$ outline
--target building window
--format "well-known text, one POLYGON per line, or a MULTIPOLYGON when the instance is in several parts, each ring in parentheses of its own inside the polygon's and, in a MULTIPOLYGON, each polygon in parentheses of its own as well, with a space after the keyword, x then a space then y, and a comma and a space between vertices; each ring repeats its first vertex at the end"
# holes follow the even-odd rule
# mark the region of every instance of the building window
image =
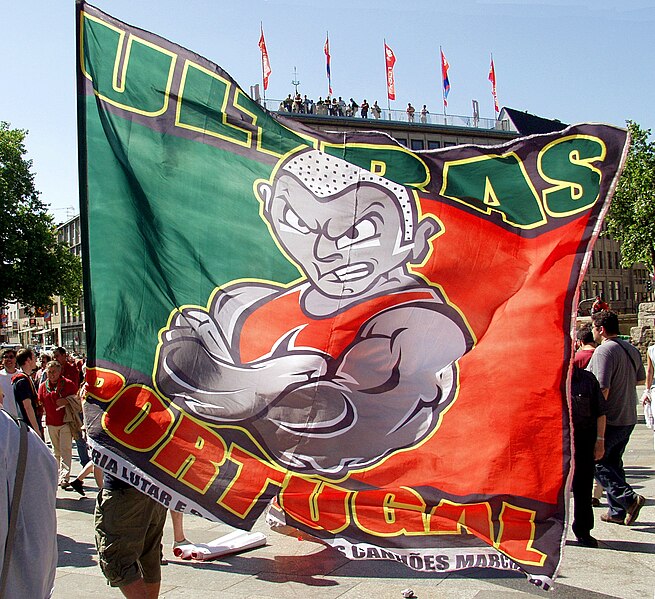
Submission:
POLYGON ((604 258, 603 253, 600 249, 598 252, 598 267, 601 269, 605 268, 604 267, 604 258))
POLYGON ((591 266, 592 268, 596 268, 596 253, 597 252, 593 251, 591 253, 591 266))
POLYGON ((420 139, 412 139, 411 142, 411 149, 414 150, 423 150, 425 147, 424 141, 420 139))
POLYGON ((607 263, 608 269, 612 269, 612 254, 609 250, 607 253, 607 263))
POLYGON ((428 140, 428 148, 429 150, 440 149, 441 147, 441 142, 439 141, 432 140, 428 140))
POLYGON ((614 252, 615 256, 615 268, 619 269, 620 267, 620 259, 619 252, 617 251, 614 252))
POLYGON ((396 139, 402 146, 407 147, 407 139, 400 138, 396 138, 396 139))
POLYGON ((614 288, 614 295, 616 300, 619 301, 621 298, 620 287, 620 283, 619 281, 615 281, 613 282, 614 288))
POLYGON ((585 300, 589 297, 588 294, 588 283, 586 280, 582 282, 581 289, 580 296, 581 294, 581 300, 585 300))
POLYGON ((453 147, 457 145, 455 142, 444 142, 444 147, 453 147))
POLYGON ((597 295, 600 295, 602 299, 603 298, 605 297, 605 288, 604 281, 599 281, 598 284, 598 291, 597 295))

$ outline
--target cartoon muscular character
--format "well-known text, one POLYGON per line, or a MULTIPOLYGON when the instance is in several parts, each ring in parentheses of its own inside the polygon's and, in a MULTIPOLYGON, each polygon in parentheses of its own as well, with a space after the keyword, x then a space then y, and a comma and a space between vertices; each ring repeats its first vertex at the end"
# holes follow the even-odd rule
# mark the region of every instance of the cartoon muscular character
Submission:
POLYGON ((417 199, 413 190, 317 150, 306 149, 280 160, 269 181, 258 181, 254 187, 262 205, 262 213, 280 247, 306 276, 288 288, 274 283, 241 283, 229 285, 214 292, 208 308, 184 308, 175 313, 161 338, 154 378, 159 391, 182 409, 210 423, 239 426, 253 436, 270 457, 291 470, 335 479, 372 465, 397 450, 414 446, 435 431, 441 411, 453 400, 457 385, 456 360, 473 347, 472 337, 459 312, 443 300, 442 293, 408 270, 408 265, 423 263, 430 251, 430 240, 442 232, 442 226, 432 217, 419 218, 417 199))

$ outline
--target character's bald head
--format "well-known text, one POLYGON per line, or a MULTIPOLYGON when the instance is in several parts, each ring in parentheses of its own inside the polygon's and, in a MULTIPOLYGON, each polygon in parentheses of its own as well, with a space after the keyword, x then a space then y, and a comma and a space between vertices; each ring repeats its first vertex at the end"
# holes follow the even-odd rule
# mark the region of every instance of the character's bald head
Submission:
POLYGON ((424 260, 430 249, 429 240, 441 231, 438 221, 431 218, 418 219, 418 207, 413 190, 348 162, 310 148, 284 159, 275 170, 270 180, 256 183, 256 192, 263 205, 263 214, 277 239, 287 252, 324 294, 336 296, 349 293, 355 295, 369 289, 394 269, 424 260))
MULTIPOLYGON (((321 201, 329 201, 329 199, 362 186, 371 186, 378 187, 396 204, 400 214, 403 228, 402 245, 411 243, 414 236, 417 219, 417 210, 416 203, 411 191, 402 185, 341 159, 313 149, 309 149, 288 157, 278 168, 274 178, 289 174, 321 201)), ((261 200, 266 200, 266 190, 260 184, 259 193, 261 200)))

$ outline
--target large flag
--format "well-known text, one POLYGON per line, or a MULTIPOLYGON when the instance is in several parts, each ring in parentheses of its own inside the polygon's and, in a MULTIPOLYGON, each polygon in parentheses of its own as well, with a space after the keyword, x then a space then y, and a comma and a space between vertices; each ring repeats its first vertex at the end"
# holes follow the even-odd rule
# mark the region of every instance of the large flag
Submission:
POLYGON ((499 107, 496 88, 496 79, 494 61, 493 60, 493 55, 491 58, 490 68, 488 78, 491 83, 492 87, 492 94, 494 102, 494 108, 496 113, 500 112, 499 111, 499 107))
POLYGON ((326 35, 326 40, 324 46, 324 51, 326 58, 326 70, 328 82, 328 95, 332 96, 331 77, 331 60, 329 42, 329 35, 326 35))
POLYGON ((270 65, 269 57, 264 37, 263 26, 260 26, 260 32, 259 47, 261 51, 262 68, 263 88, 265 90, 267 90, 269 77, 272 72, 270 65))
POLYGON ((442 84, 443 86, 443 99, 444 109, 448 106, 447 99, 450 89, 450 84, 448 74, 449 64, 446 58, 442 49, 440 49, 441 61, 442 84))
POLYGON ((385 54, 387 88, 388 100, 395 100, 395 90, 394 71, 393 71, 396 60, 396 58, 391 48, 387 45, 385 40, 384 44, 385 54))
POLYGON ((497 146, 469 145, 416 154, 382 133, 322 133, 284 116, 271 114, 247 96, 226 71, 197 54, 81 3, 78 7, 80 179, 88 350, 86 417, 94 463, 168 507, 249 529, 271 502, 270 518, 322 540, 352 559, 392 560, 424 572, 449 572, 477 567, 524 571, 537 585, 549 586, 559 566, 565 535, 571 443, 567 397, 578 286, 627 151, 627 132, 611 126, 580 124, 556 133, 517 138, 497 146))

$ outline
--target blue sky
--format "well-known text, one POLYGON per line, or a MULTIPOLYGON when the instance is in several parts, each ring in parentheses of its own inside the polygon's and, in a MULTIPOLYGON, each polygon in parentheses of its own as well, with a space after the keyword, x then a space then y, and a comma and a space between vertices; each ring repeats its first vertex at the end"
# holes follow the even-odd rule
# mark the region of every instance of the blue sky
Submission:
MULTIPOLYGON (((364 3, 343 1, 255 0, 229 3, 205 0, 174 1, 97 0, 93 4, 121 20, 158 34, 201 54, 226 69, 245 90, 262 79, 258 45, 260 20, 263 24, 272 68, 267 97, 281 99, 294 90, 291 83, 296 67, 300 92, 314 98, 327 95, 323 44, 329 31, 332 60, 332 86, 335 95, 386 105, 383 38, 393 50, 397 59, 395 70, 397 100, 390 107, 403 110, 408 101, 419 107, 426 103, 431 112, 442 112, 439 49, 441 45, 450 65, 449 114, 470 115, 472 99, 479 101, 481 117, 494 117, 488 72, 491 52, 494 56, 499 104, 567 122, 600 122, 622 126, 628 118, 655 130, 655 57, 653 39, 655 27, 655 1, 579 1, 417 0, 410 2, 379 0, 364 3)), ((0 39, 1 70, 0 119, 30 132, 26 143, 36 177, 36 185, 59 222, 78 211, 75 78, 74 2, 39 0, 35 2, 10 2, 3 5, 3 30, 0 39)))

